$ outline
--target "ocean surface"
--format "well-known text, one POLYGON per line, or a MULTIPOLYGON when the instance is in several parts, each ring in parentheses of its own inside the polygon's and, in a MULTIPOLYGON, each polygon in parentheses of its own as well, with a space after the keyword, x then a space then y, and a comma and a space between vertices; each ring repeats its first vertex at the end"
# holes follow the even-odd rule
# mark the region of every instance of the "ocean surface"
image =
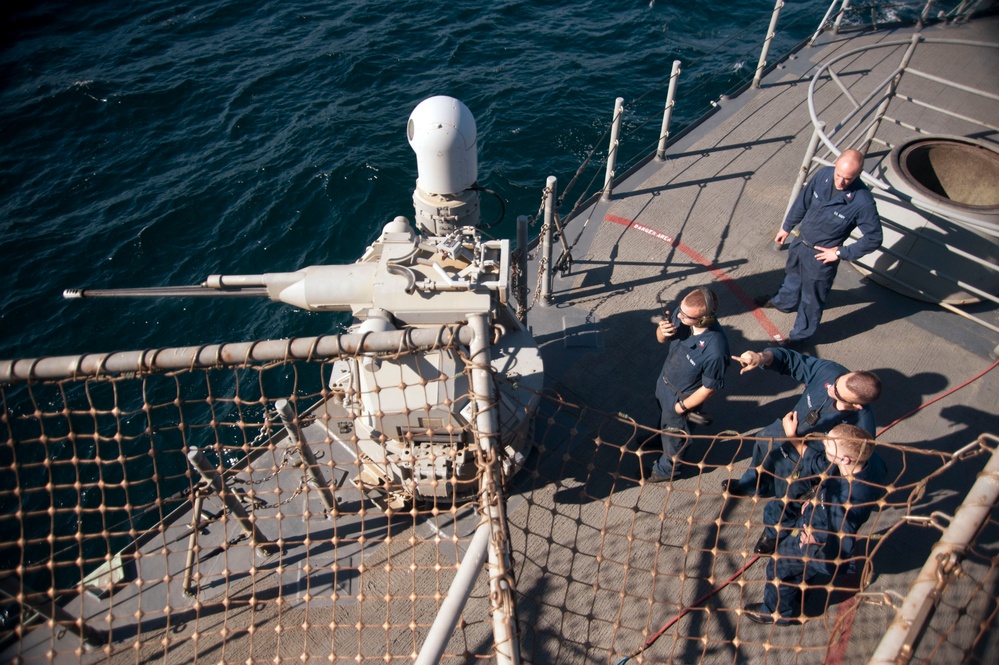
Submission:
MULTIPOLYGON (((618 173, 655 149, 672 61, 682 61, 673 133, 710 110, 710 102, 752 77, 774 0, 719 1, 501 0, 428 3, 405 0, 238 2, 234 0, 111 2, 15 2, 4 9, 0 61, 0 358, 33 357, 323 334, 340 330, 344 315, 310 313, 261 299, 63 300, 62 290, 199 284, 207 275, 291 271, 308 265, 353 262, 387 221, 400 214, 411 218, 417 161, 406 140, 406 122, 413 108, 426 97, 446 93, 466 103, 478 126, 479 183, 505 199, 506 215, 489 233, 513 238, 516 216, 537 213, 546 176, 555 175, 563 189, 595 148, 593 159, 566 196, 562 211, 601 185, 607 131, 616 97, 624 97, 626 108, 618 173)), ((815 30, 828 0, 786 0, 773 51, 783 53, 815 30)), ((484 196, 483 222, 499 217, 501 206, 484 196)))

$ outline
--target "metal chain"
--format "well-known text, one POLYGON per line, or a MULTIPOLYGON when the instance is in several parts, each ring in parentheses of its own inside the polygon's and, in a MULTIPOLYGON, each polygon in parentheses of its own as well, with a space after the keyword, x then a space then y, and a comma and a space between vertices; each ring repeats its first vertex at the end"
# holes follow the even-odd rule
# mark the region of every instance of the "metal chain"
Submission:
POLYGON ((292 449, 286 449, 282 458, 281 464, 277 468, 272 468, 272 472, 267 477, 250 480, 241 478, 234 476, 231 479, 232 484, 237 485, 260 485, 272 479, 283 469, 287 467, 292 449))
MULTIPOLYGON (((286 448, 280 466, 274 469, 271 474, 266 477, 252 480, 248 480, 236 477, 231 478, 233 484, 248 485, 259 485, 270 480, 286 467, 289 461, 289 456, 293 451, 286 448)), ((270 437, 268 425, 263 425, 258 434, 249 445, 250 448, 255 448, 264 440, 270 437)), ((301 427, 304 427, 315 420, 315 416, 300 418, 301 427)), ((265 413, 265 417, 268 421, 273 420, 277 416, 277 412, 273 412, 269 415, 265 413)))
POLYGON ((543 189, 540 202, 538 211, 533 219, 531 220, 531 224, 535 224, 538 219, 543 219, 545 204, 548 196, 551 191, 550 187, 546 185, 543 189))
POLYGON ((298 497, 308 485, 308 479, 304 472, 298 487, 290 497, 272 506, 274 508, 279 508, 286 505, 298 497))

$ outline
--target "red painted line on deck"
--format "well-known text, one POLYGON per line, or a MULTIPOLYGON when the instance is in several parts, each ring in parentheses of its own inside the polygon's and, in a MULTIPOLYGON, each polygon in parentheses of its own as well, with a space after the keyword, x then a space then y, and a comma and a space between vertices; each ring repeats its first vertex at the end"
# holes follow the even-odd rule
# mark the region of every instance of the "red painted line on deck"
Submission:
POLYGON ((708 270, 718 282, 725 286, 754 317, 769 336, 775 340, 781 340, 782 336, 778 328, 754 302, 752 298, 727 274, 702 255, 695 250, 669 235, 623 217, 607 214, 604 219, 609 222, 621 225, 641 232, 665 242, 708 270))
MULTIPOLYGON (((776 326, 755 303, 751 297, 727 274, 698 252, 669 235, 623 217, 607 214, 604 220, 639 231, 664 242, 673 247, 706 269, 744 305, 756 319, 764 330, 772 339, 779 340, 783 338, 776 326)), ((845 658, 856 614, 855 598, 851 597, 837 607, 837 624, 841 619, 844 623, 840 637, 827 653, 824 665, 841 665, 845 658)))
POLYGON ((823 665, 841 665, 846 657, 852 632, 858 609, 857 605, 856 596, 852 596, 837 606, 837 613, 834 625, 839 625, 842 621, 843 625, 839 636, 833 635, 833 643, 827 652, 823 665))

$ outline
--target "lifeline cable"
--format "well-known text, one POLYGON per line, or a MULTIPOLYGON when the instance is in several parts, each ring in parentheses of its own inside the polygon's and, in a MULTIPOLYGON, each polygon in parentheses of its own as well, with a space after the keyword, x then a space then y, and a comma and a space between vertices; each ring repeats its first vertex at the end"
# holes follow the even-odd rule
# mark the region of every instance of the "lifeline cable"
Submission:
MULTIPOLYGON (((642 653, 655 643, 667 630, 693 609, 724 588, 740 576, 759 559, 761 555, 756 555, 727 580, 698 599, 691 605, 686 607, 670 620, 651 638, 640 648, 619 661, 617 665, 623 665, 632 658, 642 653)), ((935 397, 896 419, 877 433, 878 437, 897 424, 913 415, 924 408, 956 392, 977 380, 999 365, 999 359, 983 371, 950 390, 935 397)))
POLYGON ((963 383, 940 395, 922 404, 905 414, 901 416, 877 432, 876 438, 881 436, 885 432, 899 423, 913 415, 922 409, 956 392, 977 380, 999 365, 999 360, 996 360, 993 364, 978 374, 963 383))
POLYGON ((682 617, 720 591, 740 576, 760 558, 758 554, 751 558, 747 563, 724 582, 699 598, 691 605, 684 608, 675 616, 671 619, 651 638, 640 648, 623 659, 616 665, 622 665, 632 658, 642 653, 658 640, 665 632, 669 628, 679 621, 682 617))
MULTIPOLYGON (((842 665, 846 652, 846 646, 849 642, 852 633, 853 623, 856 617, 856 596, 851 596, 844 604, 840 605, 837 611, 836 624, 841 622, 840 615, 844 616, 842 621, 844 625, 840 638, 834 647, 827 652, 823 665, 842 665)), ((909 411, 878 431, 876 438, 881 436, 892 427, 926 407, 956 392, 977 380, 999 365, 999 359, 983 371, 950 390, 943 393, 909 411)))

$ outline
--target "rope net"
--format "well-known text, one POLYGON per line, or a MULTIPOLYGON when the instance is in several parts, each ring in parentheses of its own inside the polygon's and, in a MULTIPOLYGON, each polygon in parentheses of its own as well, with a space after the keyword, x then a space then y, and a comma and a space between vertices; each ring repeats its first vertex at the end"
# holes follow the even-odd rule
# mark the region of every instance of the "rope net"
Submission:
MULTIPOLYGON (((512 569, 482 568, 441 659, 448 664, 491 660, 496 656, 489 575, 502 575, 512 589, 521 659, 535 663, 694 662, 859 662, 867 659, 906 590, 878 576, 898 551, 913 547, 911 515, 939 476, 958 466, 979 464, 990 448, 983 439, 958 454, 881 444, 890 480, 835 578, 806 596, 805 622, 789 627, 750 622, 742 607, 762 599, 767 559, 753 553, 768 499, 730 496, 719 482, 742 475, 754 440, 736 433, 690 438, 681 481, 652 484, 643 472, 660 453, 658 432, 623 417, 582 409, 550 393, 512 404, 502 378, 495 375, 501 424, 500 455, 482 455, 473 418, 461 405, 474 403, 462 350, 453 347, 453 376, 416 359, 397 384, 363 393, 344 375, 343 366, 357 357, 247 363, 231 367, 50 380, 0 386, 3 407, 0 449, 0 648, 2 662, 42 662, 57 658, 89 663, 316 663, 410 662, 420 651, 480 524, 491 519, 491 541, 508 550, 512 569), (483 509, 497 494, 479 491, 481 477, 506 481, 503 511, 483 509), (512 435, 504 422, 537 404, 537 417, 512 435), (292 436, 276 411, 283 399, 292 407, 292 436), (463 417, 437 413, 435 404, 447 404, 463 417), (314 462, 301 452, 296 437, 314 453, 314 462)), ((916 655, 928 661, 986 662, 996 609, 995 509, 976 545, 946 579, 939 602, 951 610, 935 614, 916 655)), ((927 553, 937 534, 919 534, 927 553)))

